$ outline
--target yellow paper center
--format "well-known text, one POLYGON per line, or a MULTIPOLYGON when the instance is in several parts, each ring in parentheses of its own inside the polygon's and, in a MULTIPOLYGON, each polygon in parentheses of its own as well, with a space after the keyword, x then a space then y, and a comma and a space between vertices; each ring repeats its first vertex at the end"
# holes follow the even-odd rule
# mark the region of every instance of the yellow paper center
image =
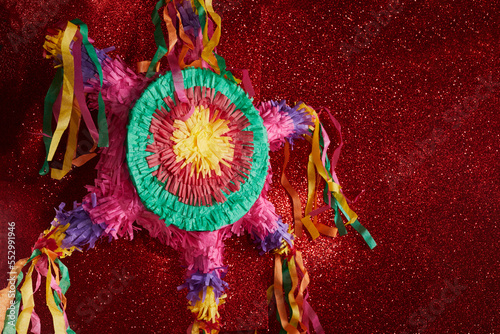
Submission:
POLYGON ((174 125, 175 130, 172 135, 171 140, 175 142, 173 149, 177 157, 176 162, 185 160, 181 167, 184 168, 188 163, 192 163, 191 176, 196 172, 198 178, 201 172, 202 177, 210 177, 213 170, 217 175, 221 175, 221 164, 228 166, 233 159, 234 151, 234 144, 231 144, 232 138, 228 136, 224 136, 229 130, 227 120, 217 119, 218 110, 210 120, 210 110, 201 106, 197 106, 191 116, 187 121, 175 120, 174 125))

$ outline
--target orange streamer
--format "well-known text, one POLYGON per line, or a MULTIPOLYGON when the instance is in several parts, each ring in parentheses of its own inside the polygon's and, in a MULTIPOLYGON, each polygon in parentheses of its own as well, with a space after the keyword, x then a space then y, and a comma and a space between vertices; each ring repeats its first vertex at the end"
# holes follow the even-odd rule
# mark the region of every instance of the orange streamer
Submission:
POLYGON ((300 332, 288 322, 288 318, 286 308, 284 296, 283 289, 282 264, 280 255, 276 254, 275 257, 275 265, 274 272, 275 270, 274 283, 274 293, 276 300, 277 307, 280 318, 281 324, 284 330, 285 330, 290 334, 300 334, 300 332))
POLYGON ((301 219, 302 217, 302 208, 300 198, 297 192, 291 185, 286 177, 285 172, 287 166, 290 158, 290 148, 289 143, 285 140, 285 158, 281 178, 281 183, 282 185, 290 196, 292 200, 293 213, 295 225, 295 233, 298 237, 302 237, 302 226, 303 224, 301 219))

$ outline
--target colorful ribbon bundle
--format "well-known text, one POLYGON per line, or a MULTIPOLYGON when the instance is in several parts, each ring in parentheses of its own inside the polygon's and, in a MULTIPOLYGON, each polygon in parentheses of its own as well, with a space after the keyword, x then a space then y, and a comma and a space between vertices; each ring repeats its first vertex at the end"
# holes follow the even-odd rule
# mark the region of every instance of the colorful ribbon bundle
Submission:
MULTIPOLYGON (((186 267, 186 282, 177 289, 187 289, 188 309, 194 314, 189 333, 217 333, 221 330, 219 307, 225 303, 227 283, 223 280, 227 270, 223 262, 224 240, 233 235, 248 233, 262 253, 273 252, 275 256, 275 279, 268 292, 269 301, 275 300, 283 333, 323 333, 319 319, 309 304, 307 289, 310 279, 294 240, 303 236, 303 225, 314 240, 321 234, 333 237, 346 234, 345 225, 350 225, 361 234, 371 248, 376 245, 368 232, 359 222, 342 191, 335 170, 343 141, 329 160, 327 153, 330 140, 317 112, 302 102, 290 107, 284 102, 271 101, 254 104, 251 98, 253 90, 246 70, 242 82, 226 69, 225 60, 215 52, 221 33, 221 18, 214 12, 211 0, 173 1, 159 0, 152 14, 158 50, 151 62, 141 62, 136 74, 119 58, 114 59, 105 54, 112 49, 95 50, 88 40, 86 25, 77 19, 50 31, 44 47, 58 68, 45 102, 44 130, 48 161, 52 160, 63 133, 70 127, 63 167, 52 171, 52 178, 61 179, 70 169, 72 164, 79 165, 96 155, 96 146, 102 147, 94 184, 87 186, 88 195, 68 213, 61 204, 50 230, 45 231, 34 247, 26 276, 21 272, 18 277, 13 309, 7 311, 3 333, 27 333, 31 322, 31 332, 40 333, 40 322, 34 308, 33 294, 38 290, 42 276, 46 277, 47 304, 52 314, 56 333, 73 333, 66 317, 66 292, 69 286, 68 271, 60 260, 74 251, 91 248, 102 238, 133 237, 138 225, 149 231, 150 235, 180 252, 182 265, 186 267), (308 166, 308 199, 304 216, 298 193, 289 183, 285 173, 290 157, 290 144, 301 138, 308 140, 312 146, 308 166), (285 154, 281 183, 292 198, 294 227, 284 223, 267 197, 272 181, 272 169, 269 163, 269 151, 277 151, 284 146, 285 154), (88 154, 77 155, 77 141, 80 116, 84 121, 94 143, 88 154), (318 215, 331 208, 335 211, 335 228, 318 222, 318 215), (167 56, 170 71, 158 73, 160 58, 167 56), (324 183, 324 205, 318 208, 317 189, 324 183), (168 45, 162 33, 160 10, 168 33, 168 45), (51 112, 58 124, 52 135, 51 112), (38 277, 33 291, 33 275, 36 271, 38 277), (92 121, 98 119, 99 131, 92 121), (99 111, 93 117, 91 110, 99 111)), ((340 133, 340 126, 326 108, 327 114, 340 133)), ((42 172, 47 172, 47 161, 42 172)))
POLYGON ((100 83, 102 87, 102 71, 100 63, 105 55, 105 50, 98 55, 89 40, 87 26, 79 20, 74 20, 55 29, 49 30, 44 46, 46 58, 53 58, 55 66, 58 70, 45 99, 44 110, 44 122, 43 131, 46 150, 46 160, 40 172, 41 176, 47 174, 49 170, 48 162, 53 160, 54 156, 64 132, 69 128, 67 144, 61 169, 52 169, 51 176, 55 179, 60 179, 68 173, 72 164, 79 166, 95 156, 94 152, 97 146, 104 147, 108 145, 108 133, 104 102, 101 94, 99 93, 99 109, 97 117, 99 126, 98 132, 85 98, 83 85, 89 78, 93 77, 94 71, 99 74, 100 83), (87 154, 76 157, 78 133, 81 117, 83 119, 89 131, 94 144, 87 154), (52 113, 57 122, 56 130, 52 133, 51 123, 52 113), (87 71, 82 70, 86 65, 87 71))
POLYGON ((53 317, 54 332, 58 334, 67 333, 74 333, 69 326, 66 314, 66 307, 67 301, 65 295, 71 284, 67 267, 59 260, 72 254, 74 250, 82 251, 83 247, 93 248, 96 242, 101 236, 103 230, 99 225, 93 224, 82 206, 75 203, 74 209, 68 212, 64 212, 64 202, 60 207, 50 229, 43 232, 33 248, 33 252, 30 258, 23 261, 25 266, 30 265, 25 278, 21 271, 17 279, 16 289, 22 284, 12 301, 9 300, 10 306, 7 313, 2 334, 27 333, 31 322, 31 332, 37 334, 41 333, 40 319, 35 311, 34 295, 40 287, 42 276, 46 278, 46 303, 53 317), (33 291, 33 274, 37 273, 35 288, 33 291))

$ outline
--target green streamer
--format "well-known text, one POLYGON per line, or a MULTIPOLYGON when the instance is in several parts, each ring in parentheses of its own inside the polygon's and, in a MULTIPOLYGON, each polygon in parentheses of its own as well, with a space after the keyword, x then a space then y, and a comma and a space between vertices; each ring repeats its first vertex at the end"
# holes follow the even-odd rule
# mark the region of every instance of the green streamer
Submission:
MULTIPOLYGON (((339 209, 346 218, 347 220, 351 220, 349 216, 338 203, 338 202, 332 195, 332 203, 330 203, 331 208, 335 210, 335 224, 339 232, 339 235, 342 236, 347 234, 347 230, 340 216, 339 209)), ((373 249, 377 244, 367 229, 357 219, 351 225, 363 238, 369 247, 373 249)), ((325 163, 326 171, 329 177, 332 178, 332 176, 330 173, 330 168, 331 164, 329 160, 328 156, 326 156, 325 163)), ((328 192, 329 194, 328 185, 326 184, 323 192, 324 198, 324 202, 328 203, 329 199, 328 192)), ((323 155, 324 145, 324 141, 322 131, 320 131, 320 154, 323 155)), ((321 128, 323 126, 320 124, 321 128)))
POLYGON ((203 33, 205 28, 206 22, 206 12, 204 8, 198 0, 194 0, 195 6, 198 12, 198 15, 200 24, 202 31, 202 35, 203 33))
MULTIPOLYGON (((14 311, 15 319, 9 319, 9 309, 7 309, 4 324, 4 328, 1 334, 16 334, 16 325, 19 314, 19 311, 22 298, 22 295, 18 288, 23 280, 24 276, 22 269, 17 278, 16 287, 16 291, 14 311)), ((23 268, 27 266, 32 260, 41 254, 40 249, 35 249, 23 268)))
POLYGON ((236 81, 232 73, 231 72, 226 70, 226 64, 225 59, 221 56, 215 53, 214 54, 217 60, 218 66, 219 64, 220 74, 222 76, 227 75, 228 79, 234 82, 236 82, 236 81))
POLYGON ((99 77, 100 84, 100 88, 98 96, 98 104, 99 108, 98 115, 98 122, 99 136, 98 147, 108 147, 109 141, 108 126, 105 111, 105 106, 102 95, 103 77, 102 67, 99 62, 95 49, 89 41, 88 38, 88 28, 86 24, 79 19, 75 19, 70 22, 79 26, 82 37, 82 42, 88 54, 97 70, 99 77))
POLYGON ((156 65, 164 55, 168 52, 168 48, 163 33, 161 25, 161 19, 158 13, 159 9, 165 4, 165 0, 159 0, 156 5, 152 12, 151 16, 153 23, 155 27, 154 36, 155 42, 158 48, 148 68, 147 72, 146 77, 152 77, 155 73, 155 69, 156 65))
MULTIPOLYGON (((292 282, 291 277, 289 272, 288 263, 287 259, 283 259, 282 268, 283 290, 284 297, 290 316, 292 313, 292 311, 289 300, 288 295, 292 288, 292 282)), ((287 333, 285 329, 281 328, 280 333, 278 334, 285 334, 287 333)), ((278 322, 279 322, 281 326, 281 320, 279 316, 279 313, 277 313, 278 322)), ((289 317, 288 320, 290 320, 289 317)))
POLYGON ((43 137, 46 152, 44 164, 39 172, 40 175, 46 175, 50 170, 48 161, 47 159, 51 143, 52 137, 52 119, 53 107, 59 93, 62 87, 64 74, 63 67, 60 67, 57 71, 46 95, 44 103, 43 131, 44 136, 43 137))
POLYGON ((377 244, 369 232, 364 226, 360 224, 358 220, 355 221, 355 222, 351 224, 354 229, 363 237, 365 241, 371 249, 375 248, 377 245, 377 244))

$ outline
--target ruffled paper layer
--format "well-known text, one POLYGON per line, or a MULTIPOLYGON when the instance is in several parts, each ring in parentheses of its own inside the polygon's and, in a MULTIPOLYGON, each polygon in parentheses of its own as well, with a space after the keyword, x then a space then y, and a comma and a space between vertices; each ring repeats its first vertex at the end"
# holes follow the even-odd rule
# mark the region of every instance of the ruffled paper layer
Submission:
POLYGON ((217 303, 224 294, 224 290, 228 285, 223 279, 226 273, 226 269, 216 269, 206 273, 202 273, 198 271, 192 272, 188 276, 185 283, 177 288, 179 290, 187 288, 188 290, 187 298, 193 305, 200 300, 203 302, 206 296, 208 287, 212 287, 216 301, 217 303))
MULTIPOLYGON (((95 65, 89 55, 84 46, 82 46, 82 54, 81 52, 82 57, 81 62, 82 68, 83 82, 86 87, 90 87, 92 85, 88 81, 93 78, 94 78, 98 75, 98 71, 95 65)), ((101 50, 96 48, 95 49, 100 64, 106 59, 111 60, 111 58, 106 54, 116 49, 112 46, 101 50)))
POLYGON ((55 225, 60 224, 64 226, 69 224, 69 226, 65 232, 66 236, 62 241, 62 247, 69 249, 73 247, 81 249, 85 247, 93 248, 96 242, 103 234, 103 233, 106 228, 106 223, 94 224, 88 214, 81 205, 75 205, 74 209, 70 211, 64 211, 65 203, 61 203, 58 210, 56 210, 56 218, 52 224, 55 225))
POLYGON ((168 111, 170 107, 162 100, 166 97, 174 98, 174 88, 171 73, 160 76, 156 82, 148 87, 136 104, 131 112, 131 117, 127 142, 127 156, 129 170, 140 197, 147 208, 156 214, 167 223, 188 231, 212 231, 233 223, 244 216, 260 195, 267 174, 268 164, 268 151, 267 134, 262 121, 247 95, 239 87, 208 70, 190 68, 183 71, 184 85, 187 89, 194 87, 204 87, 213 89, 216 93, 213 99, 219 99, 219 92, 228 98, 228 102, 236 106, 233 112, 237 113, 241 112, 248 120, 250 124, 244 130, 253 132, 253 144, 252 167, 247 180, 238 191, 228 194, 225 202, 209 206, 191 206, 181 202, 178 197, 164 190, 165 185, 151 174, 159 167, 149 168, 146 158, 152 154, 147 151, 147 146, 153 143, 152 133, 149 131, 154 111, 163 107, 168 111))

